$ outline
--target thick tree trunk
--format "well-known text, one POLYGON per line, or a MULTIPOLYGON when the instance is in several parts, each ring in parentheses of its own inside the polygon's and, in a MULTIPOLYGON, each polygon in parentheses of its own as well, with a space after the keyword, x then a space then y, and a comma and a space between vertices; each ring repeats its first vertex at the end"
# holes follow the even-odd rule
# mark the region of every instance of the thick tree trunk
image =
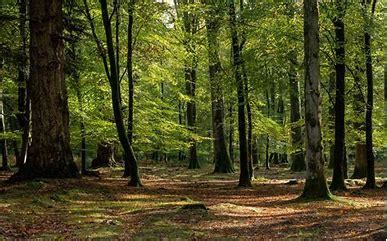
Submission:
POLYGON ((105 33, 106 34, 108 58, 110 63, 110 69, 107 73, 110 82, 112 95, 112 104, 116 127, 119 139, 125 153, 124 157, 130 165, 130 174, 131 178, 129 182, 129 186, 142 186, 140 179, 137 161, 127 135, 126 132, 123 120, 121 104, 121 98, 119 78, 117 74, 116 58, 114 50, 111 26, 108 13, 106 0, 100 0, 103 21, 105 33))
MULTIPOLYGON (((372 60, 371 41, 370 28, 367 23, 364 29, 364 48, 366 63, 365 62, 366 68, 367 90, 366 117, 365 123, 366 135, 367 162, 367 180, 364 188, 368 188, 371 189, 376 188, 374 164, 373 143, 373 125, 372 121, 373 107, 373 73, 372 60)), ((374 0, 372 3, 371 16, 367 17, 367 5, 366 0, 364 0, 363 3, 365 10, 365 20, 371 25, 374 12, 375 12, 376 2, 378 1, 374 0)))
POLYGON ((221 64, 219 54, 219 46, 218 37, 220 25, 220 18, 221 10, 214 4, 208 4, 209 8, 209 14, 205 21, 206 21, 208 48, 209 70, 209 77, 211 88, 212 116, 212 121, 214 144, 214 158, 215 166, 214 173, 228 173, 235 172, 227 150, 224 128, 224 110, 223 89, 221 81, 221 64))
POLYGON ((305 119, 306 141, 306 164, 307 168, 306 179, 302 198, 325 199, 330 197, 330 193, 326 181, 324 173, 323 148, 322 143, 321 120, 321 107, 320 84, 319 42, 319 17, 317 0, 304 0, 304 37, 305 67, 305 119))
POLYGON ((346 161, 344 153, 345 145, 345 32, 345 28, 343 20, 345 12, 343 0, 336 0, 336 7, 337 15, 334 19, 333 22, 335 29, 336 45, 335 50, 336 64, 335 62, 336 78, 336 85, 335 108, 335 147, 333 166, 333 173, 332 182, 330 186, 330 190, 344 190, 346 189, 344 181, 344 162, 346 161))
POLYGON ((19 172, 12 176, 11 180, 15 181, 40 177, 49 178, 60 178, 77 177, 79 174, 76 166, 74 162, 70 146, 69 129, 69 116, 67 102, 67 92, 64 79, 64 46, 62 38, 63 31, 62 0, 45 1, 43 0, 30 1, 30 77, 31 75, 29 86, 32 109, 32 141, 31 146, 28 150, 28 155, 26 163, 21 166, 19 172))
MULTIPOLYGON (((134 101, 134 87, 133 64, 133 47, 134 49, 133 42, 134 42, 133 35, 134 11, 135 4, 135 0, 129 0, 128 7, 128 29, 127 36, 128 40, 127 49, 127 67, 128 89, 128 125, 127 129, 128 129, 127 137, 130 144, 133 145, 133 115, 134 109, 133 105, 134 101)), ((130 176, 130 163, 127 158, 124 158, 124 177, 130 176)))
POLYGON ((245 93, 241 70, 241 58, 239 44, 236 22, 235 5, 234 0, 229 0, 229 10, 230 26, 232 42, 233 62, 233 67, 235 76, 235 80, 237 85, 238 113, 238 121, 239 143, 240 165, 240 169, 239 186, 246 187, 251 186, 251 181, 249 170, 248 146, 247 142, 246 129, 245 100, 245 93))

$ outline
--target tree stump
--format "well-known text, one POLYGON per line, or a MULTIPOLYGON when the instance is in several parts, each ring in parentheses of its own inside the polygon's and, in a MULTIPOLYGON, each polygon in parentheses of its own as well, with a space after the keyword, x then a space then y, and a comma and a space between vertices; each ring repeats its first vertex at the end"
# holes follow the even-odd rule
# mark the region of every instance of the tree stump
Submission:
POLYGON ((107 167, 111 166, 115 163, 114 154, 114 149, 112 144, 111 143, 103 142, 105 143, 100 143, 98 146, 97 152, 97 156, 92 162, 91 166, 92 168, 107 167))
POLYGON ((351 178, 355 179, 364 178, 366 177, 367 173, 367 163, 366 144, 364 143, 356 143, 355 148, 355 163, 354 172, 351 178))

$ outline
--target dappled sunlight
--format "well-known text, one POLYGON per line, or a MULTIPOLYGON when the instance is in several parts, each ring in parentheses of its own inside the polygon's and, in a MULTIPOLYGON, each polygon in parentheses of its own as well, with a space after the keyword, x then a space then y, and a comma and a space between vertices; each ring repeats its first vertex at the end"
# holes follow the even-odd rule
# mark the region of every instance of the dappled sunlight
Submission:
POLYGON ((121 172, 104 170, 100 178, 85 177, 79 180, 43 180, 9 186, 1 183, 0 211, 4 215, 0 217, 0 227, 7 231, 7 235, 14 237, 55 237, 55 232, 61 232, 65 237, 94 238, 113 238, 118 236, 159 238, 159 236, 172 238, 207 237, 269 237, 286 238, 335 237, 340 238, 357 237, 382 227, 383 215, 383 199, 382 190, 366 192, 356 187, 342 193, 333 200, 308 202, 296 200, 302 191, 302 181, 292 186, 286 183, 295 176, 284 169, 284 180, 276 177, 278 170, 268 171, 263 179, 257 178, 253 183, 253 188, 237 188, 237 174, 220 175, 223 179, 218 179, 209 174, 211 166, 199 171, 192 180, 187 177, 185 167, 175 168, 173 176, 167 168, 143 168, 144 188, 131 188, 126 186, 128 180, 121 178, 121 172), (208 210, 196 209, 182 209, 189 204, 204 204, 208 210), (40 225, 42 218, 51 225, 40 225))

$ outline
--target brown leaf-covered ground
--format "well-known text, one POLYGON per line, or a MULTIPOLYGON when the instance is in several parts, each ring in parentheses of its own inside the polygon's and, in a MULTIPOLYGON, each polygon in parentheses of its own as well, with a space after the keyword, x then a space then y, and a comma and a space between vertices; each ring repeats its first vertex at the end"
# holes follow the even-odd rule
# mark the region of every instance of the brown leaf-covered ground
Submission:
POLYGON ((141 170, 144 188, 133 188, 126 186, 127 180, 120 177, 123 171, 117 169, 100 169, 101 178, 85 177, 81 179, 31 181, 10 186, 2 182, 9 177, 10 173, 0 173, 0 239, 7 238, 101 238, 186 239, 261 239, 278 238, 282 239, 303 238, 338 238, 342 239, 369 238, 384 240, 383 224, 384 193, 382 189, 372 190, 362 190, 360 186, 364 180, 348 182, 349 191, 337 193, 335 200, 329 201, 302 202, 295 200, 303 190, 302 173, 291 173, 285 168, 276 167, 271 170, 256 170, 253 187, 246 189, 237 188, 238 174, 211 174, 211 166, 200 170, 188 171, 185 167, 143 164, 141 170), (186 204, 203 203, 209 209, 183 209, 186 204), (296 178, 300 180, 296 185, 287 185, 288 179, 296 178))

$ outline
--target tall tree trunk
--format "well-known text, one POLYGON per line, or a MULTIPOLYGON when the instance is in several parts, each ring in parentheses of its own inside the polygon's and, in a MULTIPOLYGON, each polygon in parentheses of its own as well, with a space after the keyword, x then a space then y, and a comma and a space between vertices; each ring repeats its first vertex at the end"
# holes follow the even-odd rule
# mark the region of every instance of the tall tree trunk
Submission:
POLYGON ((103 20, 104 28, 106 36, 108 57, 110 64, 110 71, 106 74, 108 74, 111 87, 112 97, 112 103, 115 121, 117 131, 120 142, 123 148, 125 153, 124 158, 127 158, 128 163, 130 163, 130 174, 131 178, 129 182, 129 186, 140 186, 142 185, 140 180, 137 161, 127 135, 126 132, 123 120, 121 104, 120 82, 120 78, 117 74, 116 56, 114 51, 113 40, 106 0, 100 0, 102 16, 103 20))
POLYGON ((242 65, 241 59, 238 36, 236 21, 235 5, 234 0, 229 0, 229 18, 231 34, 232 42, 233 66, 236 84, 237 84, 238 114, 238 123, 239 143, 240 165, 240 169, 239 186, 246 187, 251 186, 251 180, 249 172, 249 165, 248 150, 246 132, 246 126, 245 103, 245 94, 244 85, 241 72, 241 63, 242 65))
POLYGON ((18 112, 17 117, 19 126, 22 131, 22 141, 20 150, 20 154, 16 158, 16 164, 19 168, 26 160, 29 141, 30 126, 29 123, 30 117, 29 102, 27 96, 27 90, 26 90, 28 75, 27 64, 28 66, 27 40, 27 4, 27 0, 20 0, 19 5, 19 29, 21 40, 21 44, 19 49, 18 68, 18 112))
POLYGON ((248 161, 249 173, 250 179, 254 179, 253 152, 253 142, 252 137, 253 139, 252 131, 253 127, 252 122, 252 112, 249 98, 249 94, 248 81, 245 70, 244 71, 244 80, 245 88, 246 102, 247 122, 247 147, 248 161))
POLYGON ((305 198, 320 198, 325 199, 330 197, 330 193, 326 181, 324 173, 323 148, 322 143, 321 120, 321 107, 320 84, 319 42, 319 17, 317 0, 304 0, 304 37, 305 67, 305 118, 306 140, 306 165, 307 167, 306 180, 302 197, 305 198))
POLYGON ((67 93, 64 76, 64 46, 62 38, 63 30, 62 1, 58 0, 46 1, 42 0, 30 1, 30 75, 31 77, 29 85, 30 95, 32 107, 32 141, 31 146, 28 150, 27 162, 21 166, 18 172, 11 177, 11 181, 15 181, 40 177, 49 178, 61 178, 76 177, 79 175, 77 167, 74 162, 70 146, 69 126, 69 115, 67 103, 67 93))
MULTIPOLYGON (((7 142, 4 136, 0 139, 0 143, 2 154, 2 166, 0 169, 1 170, 7 171, 10 170, 8 162, 8 155, 7 142)), ((0 134, 4 134, 5 132, 5 124, 4 105, 4 97, 2 89, 0 89, 0 134)), ((4 62, 4 60, 1 56, 0 58, 0 72, 3 68, 4 62)), ((0 76, 0 85, 3 81, 2 76, 0 76)))
POLYGON ((336 64, 335 62, 336 78, 336 85, 335 108, 335 145, 334 160, 333 165, 334 163, 332 182, 330 186, 330 190, 345 190, 344 175, 345 149, 345 28, 343 20, 345 13, 345 4, 343 0, 336 0, 336 7, 337 15, 334 17, 333 22, 335 29, 335 38, 336 36, 335 50, 336 64))
MULTIPOLYGON (((133 106, 134 100, 134 87, 133 64, 133 47, 134 49, 133 42, 134 42, 133 35, 134 10, 135 4, 135 0, 129 0, 128 9, 128 28, 127 32, 128 36, 127 35, 128 40, 127 61, 127 66, 128 88, 128 125, 127 129, 128 129, 127 137, 130 144, 133 145, 133 114, 134 110, 133 106)), ((124 172, 124 177, 130 176, 130 164, 127 157, 124 160, 125 169, 124 172)))
MULTIPOLYGON (((253 152, 253 135, 252 131, 253 127, 252 120, 252 114, 251 105, 249 97, 249 79, 248 79, 246 67, 243 55, 243 48, 245 44, 246 40, 245 32, 242 27, 240 31, 239 48, 241 74, 242 76, 244 87, 245 101, 247 117, 247 151, 248 159, 249 175, 251 180, 254 179, 253 152)), ((244 6, 244 0, 239 0, 240 18, 240 23, 241 25, 245 24, 243 16, 244 6)), ((238 33, 236 36, 238 37, 238 33)), ((234 12, 235 14, 235 9, 234 12)))
POLYGON ((364 14, 366 24, 364 28, 364 48, 366 63, 365 62, 366 68, 367 90, 366 117, 365 123, 366 135, 367 162, 367 180, 364 188, 368 188, 371 189, 376 188, 375 175, 374 161, 373 146, 373 126, 372 122, 373 106, 373 72, 372 61, 371 40, 371 36, 370 32, 371 26, 373 22, 373 16, 375 11, 377 0, 373 0, 371 10, 371 16, 368 16, 367 11, 367 0, 363 0, 364 14))
MULTIPOLYGON (((186 35, 184 45, 188 57, 185 64, 185 78, 186 94, 191 98, 187 103, 186 115, 187 117, 187 126, 190 131, 194 133, 196 132, 196 103, 195 99, 196 91, 196 80, 197 58, 195 51, 195 43, 193 43, 192 37, 197 33, 198 29, 198 21, 197 16, 187 11, 184 11, 182 16, 185 34, 186 35)), ((197 144, 195 140, 191 138, 190 142, 189 153, 189 162, 188 169, 196 169, 200 168, 200 166, 197 155, 197 144)), ((185 5, 189 4, 193 4, 196 2, 193 0, 180 0, 179 3, 185 5)))
POLYGON ((210 3, 212 2, 207 0, 209 8, 208 17, 205 19, 207 32, 208 49, 209 71, 209 77, 211 88, 212 116, 212 121, 214 144, 214 158, 215 166, 214 173, 228 173, 235 172, 227 150, 224 128, 224 108, 223 91, 221 75, 221 64, 219 54, 219 44, 218 39, 220 24, 221 11, 216 4, 210 3))

